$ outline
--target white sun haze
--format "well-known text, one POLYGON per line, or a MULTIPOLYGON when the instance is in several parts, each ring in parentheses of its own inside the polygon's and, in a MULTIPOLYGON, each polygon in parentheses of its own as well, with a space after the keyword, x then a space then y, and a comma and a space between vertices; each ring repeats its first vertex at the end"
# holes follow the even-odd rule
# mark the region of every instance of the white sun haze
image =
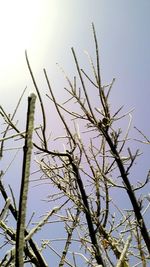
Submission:
POLYGON ((46 24, 46 20, 48 17, 48 13, 46 10, 51 7, 51 1, 45 0, 0 0, 0 63, 0 84, 8 83, 12 79, 20 78, 20 73, 25 61, 24 51, 27 49, 30 52, 35 51, 31 54, 35 54, 38 53, 38 60, 40 57, 43 53, 44 47, 44 43, 47 29, 46 24))

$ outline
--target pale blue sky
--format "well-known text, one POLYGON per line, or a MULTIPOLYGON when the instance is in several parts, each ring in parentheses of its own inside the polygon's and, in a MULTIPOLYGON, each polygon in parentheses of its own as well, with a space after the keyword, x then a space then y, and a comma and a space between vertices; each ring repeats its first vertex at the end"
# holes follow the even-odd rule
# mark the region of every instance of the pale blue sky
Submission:
MULTIPOLYGON (((12 1, 6 0, 4 7, 2 5, 1 12, 5 19, 1 25, 0 29, 2 34, 0 71, 1 69, 0 81, 0 85, 1 100, 4 106, 9 106, 12 108, 24 87, 28 84, 29 77, 24 56, 24 50, 27 49, 33 68, 41 79, 42 73, 42 68, 46 67, 50 74, 52 81, 59 80, 60 73, 55 64, 57 61, 67 70, 71 72, 73 64, 70 49, 73 45, 83 63, 87 64, 86 57, 83 51, 86 50, 92 55, 94 50, 91 27, 91 22, 95 23, 99 42, 101 57, 102 81, 109 82, 113 77, 117 77, 116 86, 118 90, 114 95, 117 101, 122 98, 125 103, 136 108, 139 117, 143 112, 148 112, 148 107, 147 102, 149 94, 149 81, 150 59, 149 49, 150 45, 150 33, 149 20, 150 2, 147 0, 142 1, 138 0, 129 1, 117 0, 111 1, 99 0, 95 1, 81 0, 58 0, 52 1, 48 0, 40 1, 24 1, 14 1, 14 4, 9 11, 9 5, 12 1), (11 99, 6 99, 7 94, 11 94, 11 99)), ((58 90, 56 85, 55 90, 58 90)))
MULTIPOLYGON (((95 56, 93 38, 92 34, 91 23, 94 22, 100 47, 102 82, 109 83, 115 76, 116 80, 112 94, 112 109, 125 105, 124 110, 127 111, 132 108, 136 108, 133 114, 133 126, 135 125, 150 136, 150 126, 149 121, 150 109, 149 105, 150 93, 150 0, 46 0, 14 1, 14 5, 11 5, 12 0, 5 0, 4 6, 2 5, 0 12, 1 16, 0 25, 1 40, 0 47, 0 85, 1 105, 5 108, 8 113, 12 112, 23 89, 27 84, 28 88, 22 106, 19 111, 18 117, 22 123, 26 109, 26 101, 28 93, 34 90, 25 61, 24 50, 27 49, 30 61, 42 91, 46 93, 46 85, 44 80, 44 76, 42 70, 44 66, 47 69, 55 94, 61 98, 63 95, 64 80, 60 71, 55 64, 57 61, 66 71, 66 72, 73 76, 75 69, 70 47, 74 47, 82 66, 85 68, 88 63, 84 50, 86 50, 93 56, 95 56)), ((142 167, 138 165, 138 172, 146 174, 147 169, 149 166, 149 145, 143 149, 147 155, 140 160, 142 167)), ((7 177, 8 182, 13 171, 16 176, 16 165, 9 170, 7 177)), ((39 198, 42 198, 43 191, 37 188, 39 198)), ((33 195, 33 208, 36 208, 35 200, 33 195)), ((53 124, 55 118, 49 118, 53 124)), ((134 130, 132 136, 137 134, 134 130)), ((10 178, 15 181, 16 177, 10 178)), ((0 164, 0 169, 4 168, 0 164)))

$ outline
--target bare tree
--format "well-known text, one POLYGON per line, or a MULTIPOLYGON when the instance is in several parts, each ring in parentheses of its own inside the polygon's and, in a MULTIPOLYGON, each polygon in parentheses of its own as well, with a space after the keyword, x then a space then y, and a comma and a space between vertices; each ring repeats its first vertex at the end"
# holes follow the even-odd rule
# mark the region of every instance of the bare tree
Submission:
MULTIPOLYGON (((55 139, 49 138, 47 119, 44 103, 30 64, 27 52, 25 53, 27 64, 41 108, 42 120, 41 125, 35 128, 33 124, 34 116, 35 94, 30 95, 28 102, 27 125, 25 132, 20 131, 14 119, 20 100, 13 115, 9 116, 1 106, 0 112, 7 126, 1 139, 1 159, 3 156, 4 142, 20 136, 24 143, 23 155, 22 178, 19 203, 17 207, 13 191, 10 199, 3 183, 3 172, 1 172, 0 189, 5 202, 1 215, 1 221, 0 225, 5 241, 4 245, 9 247, 1 262, 1 266, 22 266, 27 263, 33 266, 51 266, 51 255, 47 262, 42 255, 44 249, 47 255, 53 251, 54 257, 58 257, 58 267, 69 266, 76 267, 81 265, 94 267, 103 266, 115 266, 119 267, 138 266, 147 266, 150 262, 150 240, 146 216, 149 210, 150 203, 148 194, 142 195, 143 189, 149 182, 149 171, 143 183, 137 180, 135 185, 130 182, 131 170, 140 155, 139 149, 133 152, 130 145, 129 133, 131 126, 131 112, 122 115, 122 107, 113 113, 110 104, 110 95, 115 79, 108 85, 102 85, 100 69, 98 44, 94 26, 92 24, 96 55, 96 63, 88 56, 93 75, 88 75, 86 70, 81 68, 74 49, 72 47, 72 52, 78 76, 73 76, 73 81, 64 73, 68 86, 64 89, 68 96, 66 100, 62 103, 57 100, 51 87, 47 72, 44 68, 43 72, 47 83, 48 92, 46 96, 55 107, 64 131, 63 136, 57 135, 55 139), (32 145, 36 158, 36 163, 40 173, 38 183, 48 183, 52 189, 47 199, 53 207, 29 232, 25 224, 28 193, 29 175, 32 145), (42 240, 39 246, 33 240, 34 236, 45 224, 51 228, 51 223, 54 223, 56 228, 61 226, 64 230, 64 237, 51 240, 50 235, 47 240, 42 240), (118 123, 127 117, 129 118, 128 126, 124 133, 118 123), (11 229, 9 225, 11 216, 7 217, 9 210, 16 221, 16 229, 11 229), (127 200, 123 208, 117 199, 116 194, 120 200, 122 195, 127 200), (15 133, 9 136, 6 135, 11 128, 15 133), (52 244, 60 243, 58 250, 52 244), (31 136, 34 131, 34 137, 31 136)), ((137 130, 148 144, 148 139, 142 132, 137 130)))

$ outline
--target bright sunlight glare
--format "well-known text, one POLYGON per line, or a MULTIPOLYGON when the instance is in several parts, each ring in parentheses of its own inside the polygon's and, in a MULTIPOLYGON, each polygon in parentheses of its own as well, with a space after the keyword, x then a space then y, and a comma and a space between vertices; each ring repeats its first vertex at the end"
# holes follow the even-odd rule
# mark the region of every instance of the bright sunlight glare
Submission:
MULTIPOLYGON (((0 0, 0 34, 1 38, 0 47, 0 79, 1 85, 11 79, 16 79, 16 73, 20 74, 22 66, 25 61, 24 52, 26 48, 30 53, 32 49, 36 55, 38 53, 38 60, 40 60, 40 56, 42 55, 45 48, 46 37, 48 33, 48 9, 52 7, 52 1, 44 0, 4 0, 6 1, 0 0)), ((53 14, 55 15, 54 9, 53 14)))

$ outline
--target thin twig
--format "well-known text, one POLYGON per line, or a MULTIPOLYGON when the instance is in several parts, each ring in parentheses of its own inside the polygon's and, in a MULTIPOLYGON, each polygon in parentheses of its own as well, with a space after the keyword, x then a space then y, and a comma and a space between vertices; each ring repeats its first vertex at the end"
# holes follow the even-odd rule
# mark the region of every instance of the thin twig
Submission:
POLYGON ((31 68, 28 57, 27 52, 28 51, 25 51, 25 55, 27 64, 32 80, 38 96, 40 102, 41 108, 43 119, 43 125, 42 130, 43 136, 44 146, 47 150, 46 132, 46 118, 45 111, 41 95, 36 82, 31 68))

